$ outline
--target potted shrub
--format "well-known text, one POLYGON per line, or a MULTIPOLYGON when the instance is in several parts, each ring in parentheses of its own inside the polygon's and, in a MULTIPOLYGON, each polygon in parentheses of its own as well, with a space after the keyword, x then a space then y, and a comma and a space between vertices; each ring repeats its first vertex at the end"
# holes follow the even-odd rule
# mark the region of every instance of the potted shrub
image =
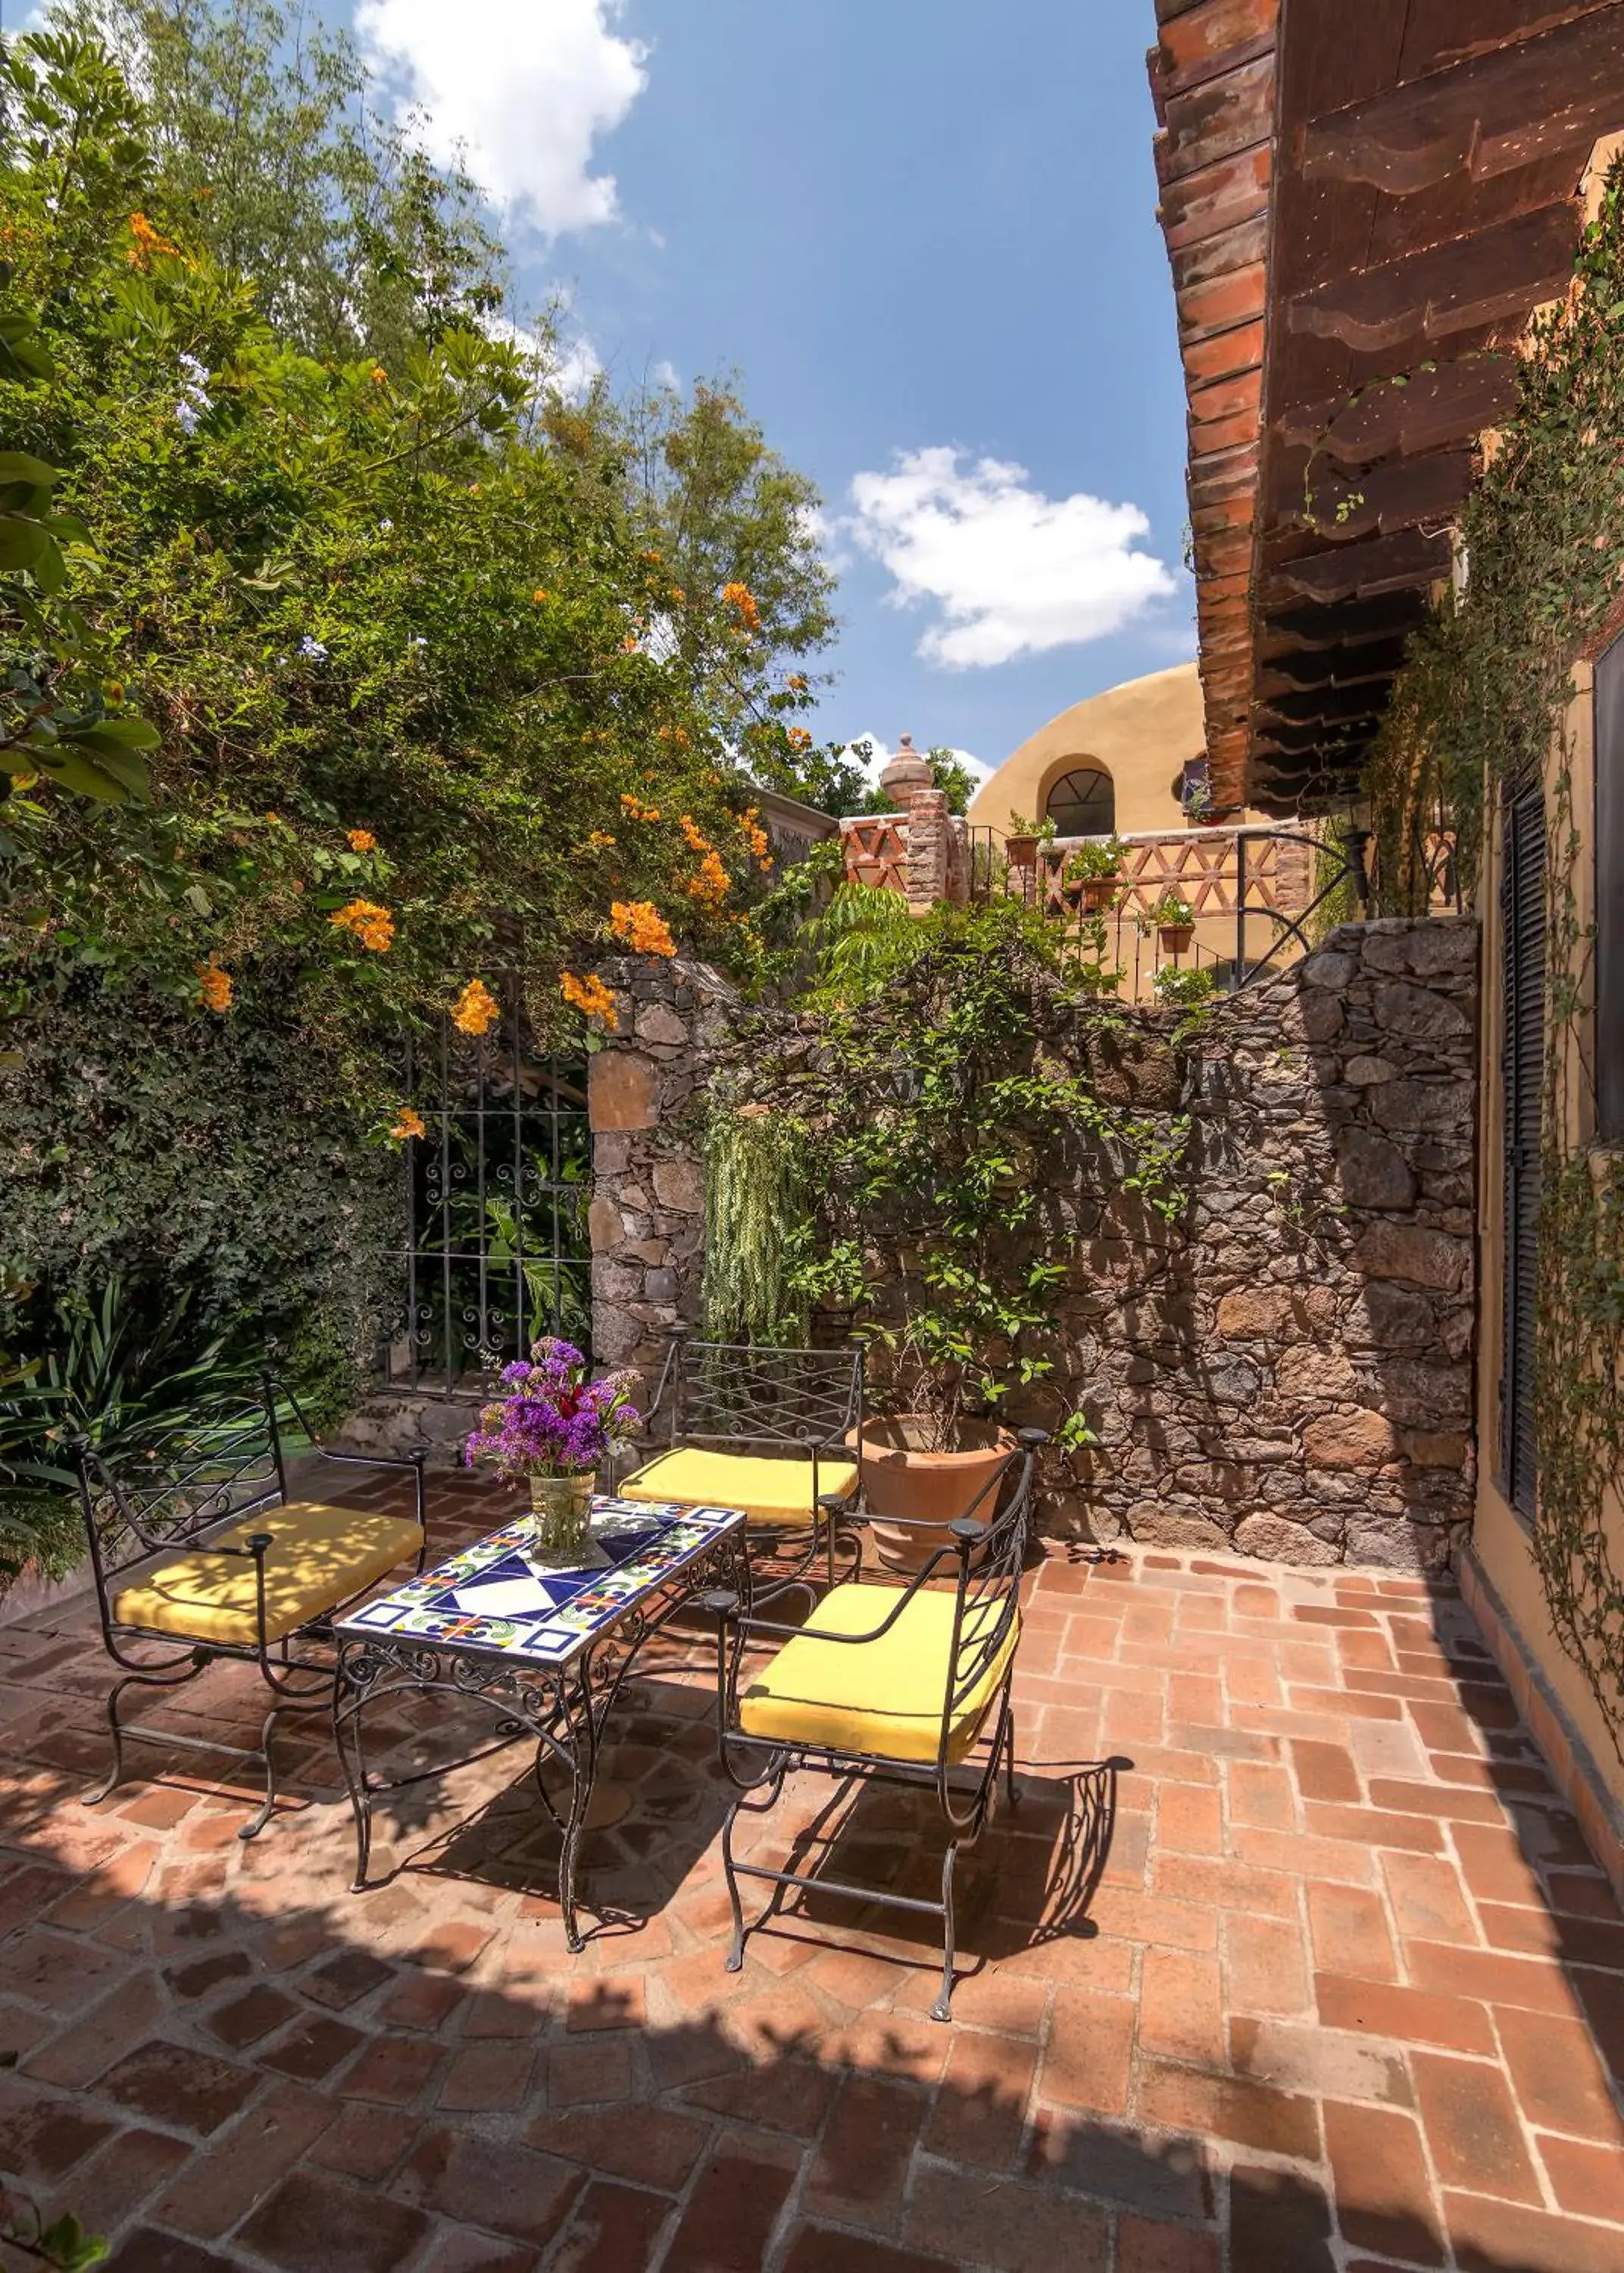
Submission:
POLYGON ((1038 844, 1053 842, 1057 833, 1056 822, 1051 818, 1035 821, 1011 810, 1007 825, 1006 851, 1010 865, 1028 871, 1035 866, 1038 844))
MULTIPOLYGON (((1044 1204, 1043 1162, 1083 1142, 1095 1143, 1153 1207, 1171 1182, 1176 1159, 1128 1110, 1108 1104, 1066 1067, 1047 1037, 1073 1030, 1084 986, 1073 970, 1066 934, 1017 901, 998 901, 983 909, 942 911, 917 928, 916 957, 861 1000, 821 1016, 782 1060, 742 1043, 719 1102, 734 1111, 768 1099, 799 1130, 800 1219, 785 1243, 784 1271, 793 1293, 817 1320, 838 1319, 870 1348, 868 1418, 857 1450, 879 1561, 893 1570, 917 1567, 949 1538, 946 1527, 976 1503, 1013 1444, 1004 1419, 1012 1397, 1065 1448, 1091 1442, 1086 1422, 1050 1383, 1065 1345, 1057 1307, 1074 1251, 1044 1204)), ((714 1224, 712 1238, 746 1240, 758 1209, 736 1194, 735 1227, 714 1224)))
POLYGON ((1067 857, 1061 879, 1066 896, 1084 915, 1104 914, 1113 905, 1122 865, 1128 848, 1125 841, 1114 834, 1111 837, 1089 839, 1067 857))
POLYGON ((587 1361, 578 1347, 550 1335, 533 1343, 528 1359, 503 1367, 500 1377, 508 1394, 482 1408, 479 1428, 465 1441, 464 1463, 490 1462, 505 1476, 528 1485, 535 1530, 535 1558, 562 1567, 579 1567, 595 1559, 588 1531, 588 1512, 596 1472, 615 1449, 631 1441, 641 1425, 641 1416, 630 1403, 631 1373, 616 1373, 588 1382, 587 1361))
POLYGON ((1164 895, 1152 910, 1148 919, 1156 928, 1159 949, 1165 955, 1178 956, 1188 950, 1194 937, 1194 911, 1178 893, 1169 891, 1164 895))

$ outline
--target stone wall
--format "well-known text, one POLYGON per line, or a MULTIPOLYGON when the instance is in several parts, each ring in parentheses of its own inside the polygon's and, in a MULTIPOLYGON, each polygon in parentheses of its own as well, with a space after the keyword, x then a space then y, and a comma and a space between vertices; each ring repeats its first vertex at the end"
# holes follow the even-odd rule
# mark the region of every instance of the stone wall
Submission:
MULTIPOLYGON (((1063 1397, 1081 1404, 1100 1439, 1098 1450, 1052 1466, 1044 1501, 1046 1528, 1081 1538, 1231 1549, 1269 1560, 1433 1570, 1446 1563, 1471 1521, 1477 941, 1468 919, 1344 926, 1301 963, 1216 1006, 1206 1035, 1179 1060, 1155 1023, 1126 1012, 1126 1032, 1089 1068, 1103 1095, 1192 1121, 1187 1212, 1171 1231, 1062 1162, 1044 1163, 1045 1198, 1070 1267, 1063 1296, 1063 1397)), ((595 1338, 600 1362, 656 1367, 669 1324, 697 1316, 704 1201, 696 1096, 737 1003, 713 972, 640 961, 612 971, 622 1026, 593 1061, 595 1338)), ((1057 1395, 1037 1391, 1011 1418, 1053 1421, 1057 1395)))
POLYGON ((1065 1303, 1073 1381, 1103 1442, 1051 1496, 1051 1520, 1078 1535, 1236 1549, 1273 1560, 1440 1568, 1468 1532, 1471 1506, 1477 939, 1470 919, 1345 926, 1299 964, 1222 1004, 1186 1076, 1186 1107, 1193 1115, 1191 1206, 1178 1235, 1159 1250, 1133 1244, 1110 1221, 1080 1225, 1080 1254, 1065 1303))
POLYGON ((700 1098, 707 1066, 737 1005, 737 996, 715 971, 687 961, 629 957, 600 971, 615 994, 619 1025, 591 1059, 587 1090, 595 1179, 590 1215, 595 1359, 602 1365, 633 1367, 647 1381, 657 1376, 671 1324, 697 1319, 706 1212, 700 1098))

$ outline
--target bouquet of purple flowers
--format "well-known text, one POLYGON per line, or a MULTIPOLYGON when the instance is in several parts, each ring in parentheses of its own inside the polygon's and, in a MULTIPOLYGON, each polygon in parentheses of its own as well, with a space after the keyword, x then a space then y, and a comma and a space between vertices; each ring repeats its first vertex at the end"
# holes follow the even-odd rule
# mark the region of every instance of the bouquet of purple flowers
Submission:
POLYGON ((467 1466, 486 1459, 509 1478, 586 1475, 596 1470, 614 1448, 630 1441, 641 1427, 641 1415, 629 1400, 635 1377, 627 1372, 611 1373, 596 1381, 587 1380, 587 1363, 580 1350, 556 1337, 544 1337, 532 1345, 529 1360, 510 1363, 500 1373, 509 1394, 482 1409, 479 1427, 467 1440, 463 1454, 467 1466))

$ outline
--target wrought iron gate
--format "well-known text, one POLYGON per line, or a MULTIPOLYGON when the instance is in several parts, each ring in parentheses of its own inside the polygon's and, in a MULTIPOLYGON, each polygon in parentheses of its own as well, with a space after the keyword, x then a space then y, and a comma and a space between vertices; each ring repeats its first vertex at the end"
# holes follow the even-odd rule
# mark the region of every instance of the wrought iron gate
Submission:
POLYGON ((396 1252, 397 1315, 385 1368, 390 1384, 450 1395, 478 1393, 499 1365, 522 1354, 538 1334, 559 1333, 589 1353, 591 1309, 589 1237, 590 1152, 584 1063, 534 1047, 516 976, 486 980, 501 1013, 485 1036, 467 1036, 444 1020, 436 1044, 410 1051, 406 1068, 407 1099, 424 1124, 424 1135, 407 1141, 400 1244, 396 1252))

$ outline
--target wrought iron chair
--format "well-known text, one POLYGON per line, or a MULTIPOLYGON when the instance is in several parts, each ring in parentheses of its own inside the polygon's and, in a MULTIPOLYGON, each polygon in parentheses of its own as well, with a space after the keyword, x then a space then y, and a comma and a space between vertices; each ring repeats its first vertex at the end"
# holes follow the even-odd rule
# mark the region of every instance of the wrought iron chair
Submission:
POLYGON ((939 1548, 906 1587, 849 1582, 832 1589, 814 1609, 815 1622, 797 1628, 743 1612, 737 1594, 717 1591, 705 1599, 718 1621, 719 1743, 722 1767, 739 1792, 723 1827, 723 1857, 735 1931, 726 1968, 741 1969, 746 1937, 776 1914, 791 1886, 941 1917, 944 1972, 932 2016, 949 2020, 955 1955, 954 1882, 957 1853, 977 1841, 993 1804, 1000 1763, 1010 1803, 1016 1803, 1012 1690, 1021 1624, 1018 1592, 1029 1527, 1036 1459, 1046 1433, 1022 1430, 1014 1451, 965 1515, 951 1523, 952 1544, 939 1548), (741 1812, 766 1813, 777 1803, 789 1772, 817 1767, 841 1780, 934 1789, 948 1832, 938 1901, 737 1859, 732 1836, 741 1812), (764 1910, 746 1925, 738 1883, 745 1877, 769 1881, 774 1890, 764 1910), (776 1655, 739 1687, 745 1647, 766 1637, 780 1638, 776 1655), (740 1761, 754 1758, 760 1773, 741 1773, 740 1761), (968 1783, 954 1772, 970 1767, 968 1783))
POLYGON ((632 1500, 741 1507, 748 1515, 752 1550, 766 1546, 776 1565, 755 1593, 758 1604, 796 1587, 815 1599, 819 1584, 835 1585, 836 1557, 849 1557, 853 1577, 861 1568, 862 1542, 853 1522, 862 1482, 858 1444, 863 1416, 864 1352, 857 1345, 834 1350, 715 1343, 690 1339, 685 1329, 673 1330, 648 1414, 648 1435, 664 1446, 613 1489, 632 1500))
MULTIPOLYGON (((72 1446, 105 1647, 123 1673, 107 1699, 114 1758, 109 1776, 86 1797, 90 1804, 108 1797, 123 1778, 120 1700, 130 1687, 175 1688, 192 1680, 218 1658, 256 1664, 272 1698, 256 1753, 265 1767, 266 1799, 238 1836, 252 1839, 270 1818, 277 1793, 271 1737, 282 1714, 332 1710, 337 1663, 310 1654, 310 1646, 330 1640, 333 1615, 404 1561, 423 1568, 427 1542, 423 1454, 400 1459, 331 1452, 315 1441, 288 1391, 267 1377, 261 1403, 224 1403, 110 1459, 84 1438, 72 1446), (338 1465, 404 1471, 414 1476, 415 1520, 289 1497, 281 1422, 285 1413, 297 1423, 321 1459, 338 1465), (151 1656, 149 1645, 180 1646, 177 1654, 151 1656)), ((239 1748, 166 1731, 153 1740, 176 1747, 230 1752, 239 1748)))

